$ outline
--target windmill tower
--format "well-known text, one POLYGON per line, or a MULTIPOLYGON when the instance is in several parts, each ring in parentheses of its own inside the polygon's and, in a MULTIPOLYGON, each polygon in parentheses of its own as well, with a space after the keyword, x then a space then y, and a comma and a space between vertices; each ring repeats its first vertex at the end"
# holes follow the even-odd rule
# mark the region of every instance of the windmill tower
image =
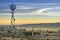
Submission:
POLYGON ((16 9, 16 5, 15 4, 11 4, 10 6, 11 14, 11 27, 15 28, 15 22, 14 11, 16 9))

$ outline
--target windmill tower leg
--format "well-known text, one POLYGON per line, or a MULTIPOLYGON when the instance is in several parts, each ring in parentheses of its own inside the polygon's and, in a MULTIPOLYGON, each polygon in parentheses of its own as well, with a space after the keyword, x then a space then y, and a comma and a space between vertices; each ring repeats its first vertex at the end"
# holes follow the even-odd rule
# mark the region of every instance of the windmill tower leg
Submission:
POLYGON ((15 23, 14 12, 12 10, 11 21, 11 27, 14 27, 15 29, 15 23))

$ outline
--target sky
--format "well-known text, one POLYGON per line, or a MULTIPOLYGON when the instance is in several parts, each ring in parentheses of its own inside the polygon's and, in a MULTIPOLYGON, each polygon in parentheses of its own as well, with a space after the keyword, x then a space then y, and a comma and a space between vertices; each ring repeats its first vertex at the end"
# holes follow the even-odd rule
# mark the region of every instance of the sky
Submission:
POLYGON ((14 12, 16 13, 14 13, 16 21, 14 22, 17 24, 29 24, 42 23, 53 23, 60 22, 60 0, 0 0, 0 24, 12 24, 10 23, 11 19, 11 13, 10 6, 11 4, 15 4, 16 6, 16 10, 14 12))

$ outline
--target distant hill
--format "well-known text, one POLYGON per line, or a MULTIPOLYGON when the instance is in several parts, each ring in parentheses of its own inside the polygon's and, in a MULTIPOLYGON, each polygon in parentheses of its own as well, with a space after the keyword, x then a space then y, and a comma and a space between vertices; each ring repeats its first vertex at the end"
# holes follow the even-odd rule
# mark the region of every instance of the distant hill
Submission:
POLYGON ((18 26, 25 27, 60 27, 60 23, 39 23, 37 24, 26 24, 20 25, 18 26))
MULTIPOLYGON (((15 25, 15 27, 60 27, 60 23, 39 23, 37 24, 25 24, 19 25, 15 25)), ((0 25, 0 27, 9 27, 11 25, 0 25)))

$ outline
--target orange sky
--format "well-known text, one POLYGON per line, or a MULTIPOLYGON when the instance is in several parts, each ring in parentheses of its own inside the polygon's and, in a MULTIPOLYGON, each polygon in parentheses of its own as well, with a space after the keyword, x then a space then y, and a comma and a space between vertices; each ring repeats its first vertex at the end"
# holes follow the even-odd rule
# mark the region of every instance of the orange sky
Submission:
MULTIPOLYGON (((59 22, 60 20, 16 20, 15 23, 18 24, 26 24, 37 23, 50 23, 59 22)), ((10 20, 0 20, 0 24, 10 24, 10 20)))

